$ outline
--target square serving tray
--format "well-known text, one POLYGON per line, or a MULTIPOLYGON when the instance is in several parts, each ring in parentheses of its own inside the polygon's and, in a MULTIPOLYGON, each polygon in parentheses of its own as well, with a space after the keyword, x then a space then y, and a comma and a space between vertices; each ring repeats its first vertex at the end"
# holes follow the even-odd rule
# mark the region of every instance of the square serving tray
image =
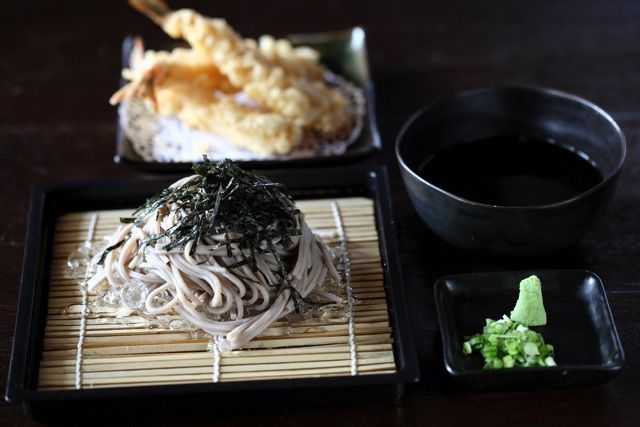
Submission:
POLYGON ((100 408, 115 411, 164 405, 177 407, 199 401, 207 402, 206 407, 243 404, 236 396, 241 392, 250 392, 253 402, 264 404, 294 404, 298 402, 348 402, 362 400, 399 399, 404 393, 404 384, 419 381, 419 371, 406 308, 396 244, 393 217, 386 170, 357 170, 341 168, 328 168, 319 170, 269 171, 263 174, 275 181, 283 182, 298 199, 364 196, 373 200, 389 317, 393 338, 393 351, 396 367, 394 373, 361 375, 210 383, 120 387, 72 390, 51 390, 38 388, 39 365, 42 355, 48 304, 49 282, 55 220, 65 213, 92 210, 132 208, 168 185, 173 180, 52 185, 35 188, 32 194, 14 343, 6 393, 6 400, 23 405, 26 411, 39 418, 55 417, 73 411, 90 411, 100 408))
MULTIPOLYGON (((335 165, 358 160, 381 150, 382 146, 375 115, 375 90, 370 75, 367 53, 365 30, 360 27, 354 27, 342 31, 296 34, 288 36, 293 44, 309 46, 319 51, 321 56, 321 62, 332 71, 345 77, 364 90, 366 106, 365 122, 360 136, 349 146, 344 154, 337 156, 318 156, 310 158, 283 160, 261 160, 243 161, 237 162, 247 168, 271 168, 295 166, 335 165)), ((117 120, 117 130, 115 162, 137 170, 162 173, 188 172, 191 168, 192 162, 147 162, 135 150, 117 120)), ((122 63, 124 68, 129 67, 129 59, 133 45, 134 36, 127 36, 123 42, 122 49, 122 63)))

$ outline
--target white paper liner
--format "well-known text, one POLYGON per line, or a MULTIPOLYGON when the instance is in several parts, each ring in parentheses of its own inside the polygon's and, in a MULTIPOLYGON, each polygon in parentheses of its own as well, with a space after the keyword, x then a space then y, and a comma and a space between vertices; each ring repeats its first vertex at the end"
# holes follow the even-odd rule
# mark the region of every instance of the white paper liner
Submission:
POLYGON ((212 160, 217 161, 227 158, 238 161, 259 160, 282 160, 308 158, 320 156, 338 156, 344 154, 349 146, 357 139, 362 130, 366 108, 365 100, 362 90, 342 77, 327 72, 325 79, 327 84, 340 90, 353 105, 355 113, 352 131, 348 138, 340 140, 319 140, 305 146, 296 147, 292 152, 286 155, 263 155, 239 148, 232 144, 225 138, 212 133, 192 129, 183 124, 177 117, 166 117, 153 112, 143 99, 137 98, 121 103, 119 110, 119 123, 134 149, 145 162, 193 162, 200 161, 205 153, 212 160))

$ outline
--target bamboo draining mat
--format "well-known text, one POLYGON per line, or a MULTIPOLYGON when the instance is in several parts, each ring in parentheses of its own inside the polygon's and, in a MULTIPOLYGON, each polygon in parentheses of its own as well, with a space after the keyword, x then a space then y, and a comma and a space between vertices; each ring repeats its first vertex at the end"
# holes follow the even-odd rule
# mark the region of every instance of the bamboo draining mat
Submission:
MULTIPOLYGON (((334 213, 335 205, 340 213, 351 266, 350 282, 354 298, 351 343, 348 320, 285 322, 276 322, 244 349, 225 352, 210 351, 210 339, 203 335, 195 336, 190 328, 149 327, 146 319, 133 315, 118 318, 111 308, 101 307, 84 311, 82 292, 74 280, 65 277, 67 256, 85 241, 93 215, 98 214, 92 242, 100 242, 118 226, 120 217, 130 215, 131 211, 104 211, 73 213, 59 217, 55 230, 47 322, 38 385, 39 389, 57 389, 137 386, 145 385, 334 376, 392 373, 396 370, 388 314, 373 206, 373 201, 365 198, 343 198, 301 201, 297 203, 312 228, 331 234, 337 234, 337 223, 334 213), (84 339, 79 351, 78 342, 82 334, 84 339), (83 313, 87 316, 81 328, 83 313), (76 363, 80 352, 82 362, 76 363)), ((338 236, 325 239, 338 254, 341 240, 338 236)), ((89 306, 99 296, 88 295, 89 306)))

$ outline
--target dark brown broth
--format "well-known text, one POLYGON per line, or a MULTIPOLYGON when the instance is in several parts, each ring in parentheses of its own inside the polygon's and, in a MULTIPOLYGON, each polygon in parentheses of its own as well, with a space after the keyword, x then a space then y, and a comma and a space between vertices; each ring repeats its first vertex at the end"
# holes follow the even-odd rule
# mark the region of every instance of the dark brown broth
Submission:
POLYGON ((564 147, 544 140, 510 135, 504 135, 496 137, 457 145, 437 153, 426 160, 418 171, 425 180, 446 191, 468 200, 485 204, 507 206, 528 206, 550 204, 573 198, 601 182, 603 177, 594 164, 581 155, 564 147))

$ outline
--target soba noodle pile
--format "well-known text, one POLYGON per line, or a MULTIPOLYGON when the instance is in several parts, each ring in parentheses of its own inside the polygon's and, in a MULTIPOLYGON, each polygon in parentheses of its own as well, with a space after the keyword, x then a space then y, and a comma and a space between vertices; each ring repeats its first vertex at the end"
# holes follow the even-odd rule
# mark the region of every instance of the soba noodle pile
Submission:
POLYGON ((125 290, 142 286, 144 301, 141 311, 148 315, 175 313, 209 334, 219 337, 222 350, 240 348, 267 328, 271 323, 304 305, 341 301, 340 297, 316 288, 329 274, 337 283, 340 278, 327 248, 310 229, 291 198, 285 192, 282 185, 244 171, 228 160, 215 164, 205 159, 205 163, 193 166, 196 174, 179 180, 134 212, 134 217, 120 219, 124 224, 111 236, 109 246, 102 255, 97 272, 88 283, 88 290, 125 290))

